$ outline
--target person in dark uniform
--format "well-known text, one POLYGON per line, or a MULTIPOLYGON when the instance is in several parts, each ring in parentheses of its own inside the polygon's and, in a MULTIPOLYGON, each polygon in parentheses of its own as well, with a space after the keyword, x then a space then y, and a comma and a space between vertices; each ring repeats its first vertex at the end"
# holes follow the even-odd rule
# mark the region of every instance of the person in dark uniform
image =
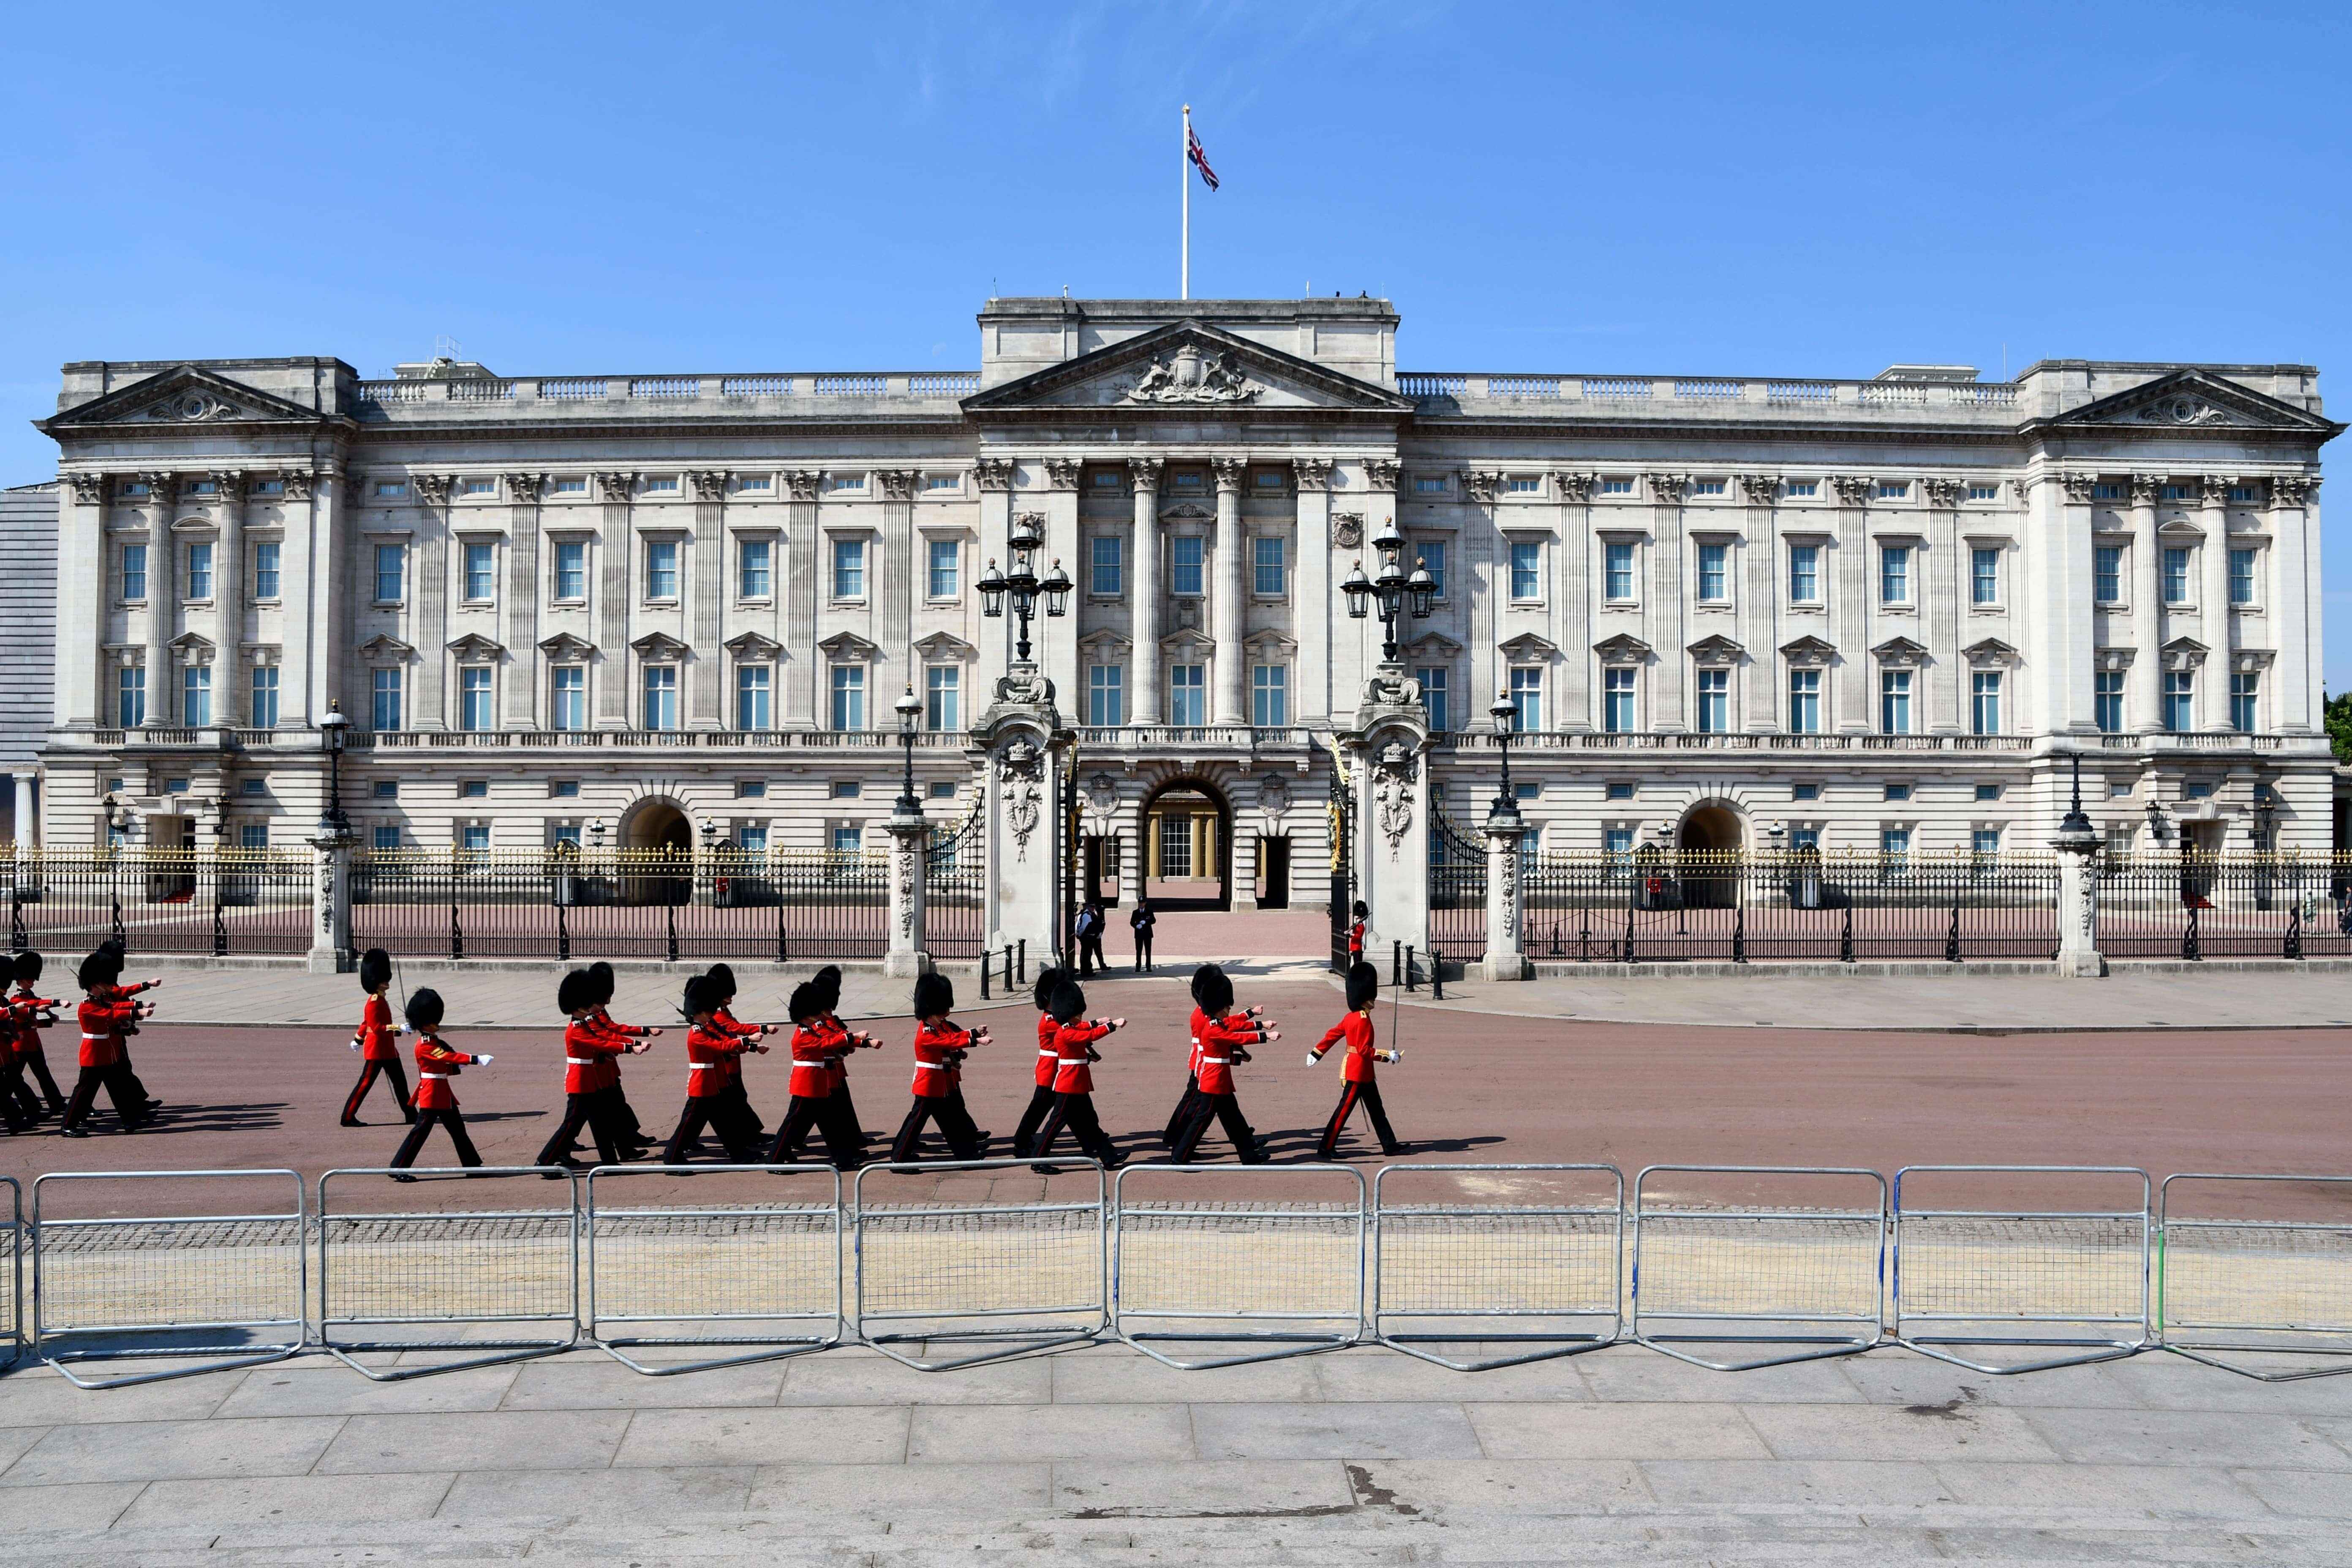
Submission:
MULTIPOLYGON (((416 1119, 390 1163, 396 1172, 412 1166, 435 1125, 446 1129, 461 1165, 471 1168, 484 1163, 467 1133, 451 1082, 465 1066, 487 1066, 494 1059, 489 1053, 463 1053, 447 1045, 438 1035, 445 1010, 441 996, 432 988, 421 988, 409 997, 404 1018, 415 1039, 414 1052, 418 1072, 416 1119)), ((415 1176, 395 1173, 394 1181, 414 1182, 415 1176)))
POLYGON ((793 1028, 792 1038, 791 1099, 767 1158, 769 1164, 794 1163, 813 1128, 823 1138, 830 1162, 840 1171, 855 1170, 862 1162, 861 1151, 845 1134, 838 1117, 826 1114, 825 1102, 833 1094, 833 1065, 837 1054, 848 1048, 847 1037, 829 1023, 829 1011, 820 1002, 821 993, 813 980, 795 988, 787 1004, 793 1028))
POLYGON ((1033 990, 1033 1002, 1036 1009, 1038 1051, 1034 1062, 1034 1087, 1032 1099, 1023 1114, 1013 1134, 1013 1152, 1016 1157, 1025 1157, 1038 1130, 1052 1109, 1055 1097, 1054 1083, 1058 1059, 1055 1038, 1058 1026, 1051 1012, 1052 996, 1064 979, 1064 971, 1049 966, 1039 973, 1033 990))
POLYGON ((1200 1032, 1196 1093, 1192 1110, 1173 1146, 1172 1158, 1179 1164, 1190 1164, 1213 1119, 1220 1122, 1244 1164, 1264 1163, 1269 1157, 1258 1148, 1253 1131, 1239 1109, 1234 1088, 1234 1066, 1250 1060, 1247 1046, 1278 1040, 1279 1031, 1251 1014, 1234 1013, 1232 984, 1222 969, 1211 964, 1198 980, 1199 1009, 1195 1016, 1200 1032))
POLYGON ((15 956, 14 975, 16 989, 12 998, 16 1004, 32 1008, 35 1017, 20 1036, 20 1054, 25 1073, 45 1099, 48 1113, 62 1117, 66 1102, 47 1065, 40 1030, 49 1026, 41 1016, 53 1015, 60 1001, 37 995, 37 984, 45 968, 41 953, 28 950, 15 956))
POLYGON ((716 1016, 721 1010, 721 984, 709 973, 688 980, 681 1008, 691 1022, 685 1040, 689 1067, 687 1100, 676 1128, 661 1155, 664 1165, 684 1164, 699 1133, 708 1124, 720 1140, 730 1164, 758 1163, 757 1124, 747 1127, 734 1102, 740 1098, 740 1079, 734 1070, 746 1049, 765 1051, 755 1032, 748 1036, 719 1026, 716 1016))
MULTIPOLYGON (((1109 1170, 1125 1161, 1103 1131, 1092 1102, 1091 1063, 1100 1058, 1093 1045, 1124 1025, 1124 1018, 1087 1019, 1085 995, 1076 983, 1066 978, 1052 998, 1052 1013, 1056 1023, 1055 1040, 1057 1057, 1055 1104, 1034 1138, 1029 1158, 1044 1160, 1064 1124, 1070 1128, 1083 1152, 1109 1170)), ((1051 1166, 1035 1166, 1043 1173, 1051 1173, 1051 1166)))
POLYGON ((1150 971, 1153 966, 1152 945, 1157 916, 1150 907, 1148 896, 1139 894, 1135 908, 1130 913, 1129 921, 1135 945, 1135 970, 1139 973, 1150 971))
POLYGON ((1401 1049, 1377 1050, 1372 1019, 1379 986, 1377 969, 1367 963, 1353 963, 1346 977, 1347 1015, 1308 1052, 1307 1065, 1317 1065, 1336 1044, 1346 1043, 1341 1098, 1322 1135, 1316 1158, 1328 1161, 1336 1158, 1337 1142, 1356 1105, 1362 1103, 1384 1153, 1394 1157, 1406 1152, 1408 1147, 1396 1139, 1387 1119, 1375 1079, 1374 1061, 1394 1064, 1402 1059, 1401 1049))
POLYGON ((351 1045, 362 1057, 360 1076, 342 1110, 341 1126, 361 1127, 357 1113, 379 1074, 388 1080, 404 1121, 413 1124, 417 1118, 402 1061, 397 1037, 399 1031, 386 995, 393 981, 393 964, 385 950, 373 947, 361 956, 358 977, 365 997, 362 1019, 351 1045))
POLYGON ((925 1123, 934 1119, 956 1160, 971 1161, 984 1158, 988 1135, 976 1127, 965 1105, 961 1087, 961 1067, 966 1051, 991 1043, 988 1028, 966 1029, 953 1022, 954 994, 951 984, 944 974, 928 973, 917 977, 912 1005, 919 1022, 914 1042, 913 1103, 898 1133, 888 1157, 894 1164, 914 1162, 925 1123))

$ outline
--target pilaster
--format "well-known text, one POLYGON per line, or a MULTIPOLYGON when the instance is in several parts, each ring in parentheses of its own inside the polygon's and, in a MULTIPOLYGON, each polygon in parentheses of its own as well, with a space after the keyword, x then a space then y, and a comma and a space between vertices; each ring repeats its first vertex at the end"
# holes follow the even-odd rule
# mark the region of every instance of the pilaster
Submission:
POLYGON ((2321 561, 2319 517, 2316 496, 2320 478, 2314 475, 2280 475, 2272 479, 2270 491, 2273 547, 2278 556, 2273 579, 2279 586, 2279 616, 2274 708, 2279 731, 2308 734, 2320 727, 2315 701, 2315 672, 2319 661, 2322 606, 2319 591, 2321 561))
POLYGON ((174 726, 177 694, 173 686, 173 663, 168 647, 174 634, 174 616, 177 602, 177 546, 171 526, 176 511, 179 479, 175 472, 147 472, 140 477, 148 487, 147 582, 144 623, 144 662, 146 687, 145 728, 166 728, 174 726))
MULTIPOLYGON (((1133 491, 1132 512, 1131 647, 1127 673, 1127 717, 1133 723, 1155 724, 1163 721, 1159 647, 1162 626, 1161 542, 1158 513, 1159 488, 1164 459, 1151 457, 1129 459, 1129 470, 1133 491)), ((1071 692, 1074 708, 1083 700, 1081 692, 1071 692)), ((1122 897, 1128 892, 1122 877, 1122 897)))
POLYGON ((1557 728, 1574 732, 1590 732, 1593 727, 1590 647, 1593 641, 1594 608, 1591 580, 1594 542, 1591 522, 1591 499, 1596 475, 1561 471, 1551 475, 1558 508, 1558 622, 1562 655, 1558 672, 1557 728))
POLYGON ((2158 654, 2166 639, 2160 574, 2162 541, 2159 534, 2156 502, 2158 481, 2151 475, 2133 475, 2130 485, 2132 603, 2130 612, 2137 656, 2134 664, 2135 679, 2129 682, 2130 727, 2145 734, 2161 730, 2162 661, 2158 654))
POLYGON ((1782 699, 1777 650, 1782 640, 1778 630, 1782 591, 1780 581, 1780 553, 1776 529, 1776 510, 1781 479, 1774 474, 1749 474, 1739 477, 1748 519, 1740 554, 1745 569, 1735 589, 1741 598, 1737 621, 1748 662, 1743 678, 1735 681, 1737 700, 1745 710, 1734 720, 1734 727, 1753 733, 1772 733, 1781 729, 1782 699))
POLYGON ((452 480, 448 475, 414 474, 410 484, 424 504, 422 523, 411 541, 407 593, 410 607, 410 639, 417 649, 416 689, 411 695, 410 726, 417 731, 437 731, 450 728, 445 693, 449 661, 447 624, 449 503, 452 480))
MULTIPOLYGON (((114 700, 111 668, 104 650, 107 607, 115 601, 116 543, 106 536, 105 524, 118 475, 68 472, 60 492, 59 533, 57 563, 57 662, 53 717, 55 724, 78 730, 100 726, 102 709, 114 700)), ((104 711, 105 727, 111 727, 117 713, 104 711)))
POLYGON ((541 596, 538 570, 541 527, 541 511, 543 475, 513 471, 503 476, 509 501, 505 588, 501 597, 502 639, 509 653, 501 698, 503 727, 512 730, 537 729, 537 693, 543 676, 537 627, 541 596))
POLYGON ((1966 730, 1968 714, 1960 687, 1959 627, 1962 595, 1968 591, 1969 567, 1958 541, 1957 513, 1961 486, 1958 479, 1930 477, 1920 481, 1927 509, 1927 550, 1915 573, 1923 598, 1923 640, 1930 652, 1926 673, 1926 728, 1932 732, 1951 733, 1966 730))
POLYGON ((781 670, 781 729, 804 731, 817 726, 822 710, 822 664, 815 648, 821 572, 817 498, 821 476, 816 470, 786 470, 778 477, 786 495, 782 575, 777 593, 782 605, 783 662, 781 670))
POLYGON ((1686 603, 1693 591, 1685 565, 1685 501, 1689 480, 1685 475, 1654 473, 1648 477, 1653 504, 1654 569, 1643 591, 1657 656, 1648 728, 1662 732, 1679 732, 1691 728, 1686 693, 1689 660, 1686 651, 1686 603))
POLYGON ((1293 679, 1296 723, 1324 723, 1331 717, 1332 565, 1330 485, 1333 464, 1329 458, 1294 458, 1296 569, 1292 584, 1290 624, 1298 645, 1293 679))
POLYGON ((2226 476, 2208 475, 2200 480, 2199 517, 2203 537, 2200 551, 2200 616, 2202 640, 2207 643, 2221 683, 2219 717, 2227 721, 2228 681, 2235 643, 2234 620, 2229 596, 2229 543, 2227 502, 2231 480, 2226 476))
MULTIPOLYGON (((1033 501, 1045 518, 1045 544, 1037 563, 1038 575, 1043 579, 1057 563, 1071 575, 1082 604, 1084 590, 1079 555, 1078 489, 1082 465, 1074 458, 1050 458, 1028 462, 1031 472, 1043 475, 1045 487, 1033 501)), ((1045 616, 1042 595, 1032 630, 1033 655, 1074 712, 1082 696, 1074 619, 1058 626, 1045 616)), ((1009 625, 1015 619, 1008 610, 1005 619, 1009 625)))
POLYGON ((1829 638, 1838 648, 1838 666, 1832 672, 1836 731, 1846 733, 1866 733, 1873 726, 1873 672, 1867 649, 1870 644, 1868 585, 1871 565, 1866 508, 1875 480, 1867 476, 1841 476, 1831 479, 1838 499, 1833 561, 1834 584, 1829 638))
POLYGON ((214 634, 216 644, 214 708, 215 721, 234 727, 250 722, 250 711, 243 676, 247 667, 244 657, 246 590, 243 554, 245 474, 232 470, 214 470, 205 475, 215 486, 216 534, 214 555, 214 634))
POLYGON ((1243 645, 1246 595, 1244 552, 1240 513, 1241 492, 1245 476, 1245 462, 1239 458, 1223 457, 1213 459, 1215 489, 1214 591, 1212 599, 1212 624, 1214 647, 1214 687, 1211 720, 1215 724, 1244 724, 1248 722, 1246 656, 1243 645))
POLYGON ((694 470, 688 475, 695 498, 688 591, 687 724, 689 729, 709 731, 725 728, 723 682, 726 666, 721 650, 721 608, 730 568, 725 513, 729 473, 723 470, 694 470))

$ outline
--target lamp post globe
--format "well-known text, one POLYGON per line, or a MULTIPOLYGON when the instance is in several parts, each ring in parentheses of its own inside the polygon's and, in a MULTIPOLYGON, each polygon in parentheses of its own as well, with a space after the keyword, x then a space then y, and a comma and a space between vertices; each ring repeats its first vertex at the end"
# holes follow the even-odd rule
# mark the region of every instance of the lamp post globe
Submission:
POLYGON ((1509 774, 1509 749, 1518 719, 1518 708, 1508 689, 1499 692, 1487 711, 1494 721, 1501 765, 1501 780, 1491 815, 1499 817, 1512 817, 1517 815, 1515 795, 1509 774))
POLYGON ((322 745, 330 763, 330 790, 326 809, 320 819, 322 826, 338 835, 348 833, 349 824, 340 801, 340 759, 345 745, 350 721, 341 711, 339 700, 331 701, 329 711, 319 721, 322 745))
POLYGON ((912 755, 924 705, 909 683, 893 706, 898 718, 903 753, 902 788, 894 807, 899 816, 910 816, 920 814, 920 804, 915 793, 912 773, 912 755))

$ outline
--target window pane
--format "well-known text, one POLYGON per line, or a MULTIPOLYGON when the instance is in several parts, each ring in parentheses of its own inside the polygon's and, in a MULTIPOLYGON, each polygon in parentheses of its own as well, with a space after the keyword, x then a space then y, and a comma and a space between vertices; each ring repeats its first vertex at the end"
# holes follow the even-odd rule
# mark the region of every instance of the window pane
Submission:
POLYGON ((772 595, 772 542, 766 540, 744 540, 739 543, 739 597, 746 599, 764 599, 772 595))
POLYGON ((1904 604, 1909 602, 1909 582, 1910 549, 1904 546, 1888 546, 1882 551, 1882 602, 1888 604, 1904 604))
POLYGON ((960 541, 937 539, 928 542, 928 596, 933 598, 952 598, 960 593, 960 541))
POLYGON ((1703 543, 1698 548, 1697 565, 1698 571, 1697 592, 1700 601, 1719 602, 1727 599, 1727 546, 1720 543, 1703 543))
POLYGON ((1179 535, 1171 540, 1172 566, 1171 593, 1181 595, 1200 595, 1202 592, 1203 540, 1200 537, 1179 535))
POLYGON ((491 728, 491 671, 485 668, 467 668, 460 670, 459 728, 469 731, 483 731, 491 728))
POLYGON ((1998 549, 1978 548, 1971 551, 1972 584, 1972 603, 1979 605, 1991 605, 1998 603, 1998 572, 2000 554, 1998 549))
POLYGON ((2165 603, 2168 605, 2186 604, 2189 598, 2189 569, 2190 551, 2185 547, 2166 547, 2162 553, 2162 593, 2165 603))
POLYGON ((1821 725, 1821 697, 1822 673, 1817 670, 1790 671, 1790 731, 1794 733, 1819 733, 1821 725))
POLYGON ((118 724, 126 729, 142 726, 145 720, 145 671, 142 668, 125 667, 119 671, 118 692, 118 724))
POLYGON ((647 565, 646 595, 649 599, 676 599, 678 595, 678 546, 676 541, 656 541, 648 542, 646 559, 647 565))
POLYGON ((280 544, 273 542, 262 542, 256 544, 254 596, 264 601, 280 597, 280 544))
POLYGON ((1620 668, 1604 670, 1603 729, 1608 732, 1631 732, 1635 727, 1634 700, 1635 671, 1630 668, 1620 668))
POLYGON ((2187 731, 2194 727, 2192 675, 2189 671, 2167 672, 2163 679, 2164 725, 2168 731, 2187 731))
POLYGON ((405 547, 396 544, 378 544, 374 551, 374 600, 383 603, 398 602, 403 596, 403 582, 405 547))
POLYGON ((1424 667, 1414 670, 1414 679, 1420 683, 1432 730, 1444 732, 1447 728, 1447 669, 1443 667, 1424 667))
POLYGON ((585 729, 585 669, 580 667, 558 667, 552 672, 551 697, 551 724, 558 731, 575 731, 585 729))
POLYGON ((927 727, 934 731, 960 729, 961 666, 935 666, 927 669, 925 700, 927 727))
POLYGON ((1509 674, 1509 695, 1513 709, 1512 727, 1515 732, 1540 731, 1544 724, 1542 708, 1542 673, 1538 668, 1512 668, 1509 674))
POLYGON ((765 731, 770 729, 770 668, 765 665, 746 665, 738 668, 738 703, 737 728, 745 731, 765 731))
POLYGON ((183 725, 192 728, 211 724, 210 697, 211 693, 211 668, 206 666, 194 666, 183 670, 183 725))
POLYGON ((1175 665, 1171 670, 1170 704, 1171 722, 1177 725, 1196 726, 1205 723, 1205 702, 1204 665, 1175 665))
POLYGON ((1098 727, 1112 727, 1123 724, 1123 667, 1116 665, 1096 665, 1089 668, 1088 700, 1088 724, 1098 727))
POLYGON ((146 596, 146 545, 124 545, 121 552, 121 597, 127 601, 143 600, 146 596))
POLYGON ((1728 700, 1729 670, 1721 668, 1705 668, 1697 671, 1697 729, 1704 733, 1723 733, 1728 731, 1728 700))
POLYGON ((1981 735, 2001 733, 2000 709, 2001 675, 1997 672, 1976 672, 1971 677, 1971 732, 1981 735))
POLYGON ((378 731, 394 731, 402 728, 402 671, 398 669, 379 669, 372 672, 372 728, 378 731))
POLYGON ((1286 666, 1260 664, 1252 669, 1253 723, 1259 727, 1279 727, 1287 724, 1286 696, 1286 666))
POLYGON ((1604 598, 1614 601, 1630 600, 1634 596, 1633 575, 1633 545, 1629 542, 1609 542, 1604 544, 1604 598))
POLYGON ((587 546, 584 542, 558 542, 555 552, 554 595, 558 599, 577 600, 585 598, 585 558, 587 546))
POLYGON ((1114 535, 1097 535, 1091 541, 1089 593, 1098 595, 1115 597, 1123 594, 1123 539, 1114 535))
POLYGON ((866 669, 862 665, 845 665, 833 668, 831 680, 833 729, 857 731, 866 728, 865 691, 866 669))
POLYGON ((2124 673, 2116 671, 2101 671, 2095 674, 2095 722, 2102 732, 2120 732, 2124 727, 2124 673))
POLYGON ((1254 595, 1273 596, 1282 595, 1285 590, 1286 552, 1286 541, 1279 537, 1260 536, 1253 539, 1253 591, 1254 595))
POLYGON ((206 600, 213 597, 213 546, 208 543, 194 543, 189 546, 188 554, 189 571, 185 597, 192 600, 206 600))
POLYGON ((1539 545, 1533 542, 1513 541, 1510 546, 1510 596, 1516 600, 1532 600, 1540 596, 1539 579, 1539 545))
POLYGON ((251 676, 250 726, 257 729, 275 728, 278 721, 278 668, 272 667, 256 667, 251 676))
POLYGON ((1819 602, 1819 547, 1814 545, 1796 545, 1790 549, 1790 599, 1797 603, 1819 602))
POLYGON ((677 728, 677 668, 669 666, 647 667, 644 673, 644 709, 642 727, 647 730, 669 730, 677 728))
POLYGON ((2255 552, 2249 550, 2233 550, 2230 552, 2229 568, 2229 598, 2231 605, 2250 605, 2254 600, 2254 581, 2255 552))
POLYGON ((2121 603, 2122 550, 2119 546, 2095 546, 2095 598, 2097 603, 2106 604, 2121 603))
POLYGON ((1882 672, 1882 731, 1890 734, 1906 734, 1911 732, 1911 671, 1895 670, 1882 672))
POLYGON ((2252 732, 2258 728, 2257 700, 2259 675, 2253 672, 2240 672, 2231 674, 2231 727, 2242 732, 2252 732))
POLYGON ((1416 546, 1419 563, 1429 571, 1435 596, 1442 598, 1445 593, 1446 545, 1444 541, 1431 540, 1422 542, 1416 546))
POLYGON ((493 563, 492 547, 487 543, 467 543, 463 548, 463 597, 470 601, 485 601, 493 597, 493 563))

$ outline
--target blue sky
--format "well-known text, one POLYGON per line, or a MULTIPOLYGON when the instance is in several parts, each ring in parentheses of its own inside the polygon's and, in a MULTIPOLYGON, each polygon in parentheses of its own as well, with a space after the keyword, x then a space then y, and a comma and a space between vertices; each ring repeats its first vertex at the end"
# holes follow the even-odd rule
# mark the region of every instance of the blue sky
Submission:
MULTIPOLYGON (((1175 289, 1178 106, 1188 100, 1224 188, 1194 197, 1195 294, 1387 293, 1401 308, 1405 368, 1856 375, 1901 361, 1971 362, 1990 376, 2045 356, 2316 363, 2329 378, 2352 374, 2343 286, 2352 203, 2346 93, 2352 9, 2340 5, 1554 5, 1258 4, 1014 5, 42 6, 15 14, 0 49, 0 484, 50 472, 53 449, 23 422, 49 409, 64 360, 319 353, 376 374, 449 337, 503 374, 967 366, 978 360, 972 312, 988 293, 1170 294, 1175 289)), ((2329 685, 2352 685, 2352 531, 2328 527, 2329 685)))

